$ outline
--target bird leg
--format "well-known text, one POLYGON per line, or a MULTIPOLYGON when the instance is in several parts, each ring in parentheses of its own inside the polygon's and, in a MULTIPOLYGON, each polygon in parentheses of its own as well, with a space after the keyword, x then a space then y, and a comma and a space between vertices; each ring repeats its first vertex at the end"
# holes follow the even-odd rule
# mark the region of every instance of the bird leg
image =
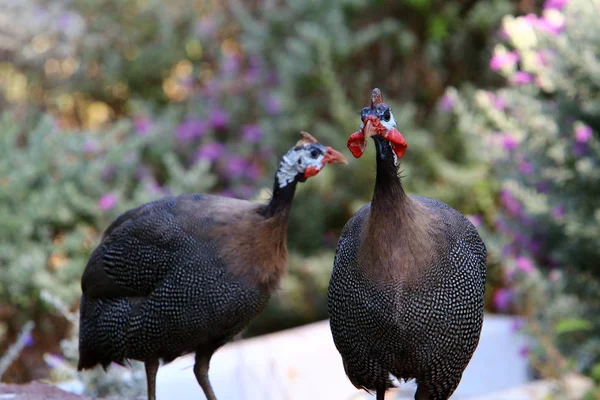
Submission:
POLYGON ((208 372, 209 368, 209 364, 211 356, 207 356, 203 354, 196 353, 195 363, 194 368, 194 373, 199 384, 203 390, 207 400, 217 400, 211 385, 209 381, 208 372))
POLYGON ((147 382, 147 392, 148 400, 156 400, 156 375, 158 370, 159 364, 159 359, 153 359, 145 361, 145 367, 147 382))
POLYGON ((385 400, 385 395, 386 389, 378 389, 376 393, 376 400, 385 400))

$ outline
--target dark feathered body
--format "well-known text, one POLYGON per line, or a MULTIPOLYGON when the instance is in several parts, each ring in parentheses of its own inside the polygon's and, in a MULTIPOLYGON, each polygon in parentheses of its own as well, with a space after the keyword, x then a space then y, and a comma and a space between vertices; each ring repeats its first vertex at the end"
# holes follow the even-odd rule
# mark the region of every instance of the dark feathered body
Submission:
POLYGON ((107 229, 101 242, 88 262, 82 280, 79 368, 90 368, 97 364, 105 366, 112 362, 123 363, 125 359, 147 360, 156 357, 168 362, 184 354, 196 351, 210 355, 237 333, 264 308, 286 265, 286 210, 266 218, 263 207, 244 201, 208 195, 183 195, 165 198, 126 212, 107 229))
POLYGON ((382 393, 391 385, 390 374, 400 379, 416 378, 419 387, 415 399, 446 400, 455 390, 477 345, 482 327, 486 270, 486 249, 474 226, 461 214, 443 203, 426 197, 411 197, 404 195, 387 142, 378 143, 378 170, 373 202, 365 206, 346 224, 339 241, 328 293, 330 322, 335 344, 341 354, 347 375, 355 386, 382 393))

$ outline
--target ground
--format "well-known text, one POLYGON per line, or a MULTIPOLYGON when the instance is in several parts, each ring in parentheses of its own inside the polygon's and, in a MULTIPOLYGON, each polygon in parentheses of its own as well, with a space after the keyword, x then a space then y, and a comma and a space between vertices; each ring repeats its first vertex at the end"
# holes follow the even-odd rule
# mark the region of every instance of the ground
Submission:
POLYGON ((86 396, 81 396, 69 393, 50 385, 38 382, 32 382, 24 385, 12 384, 0 384, 0 399, 5 400, 101 400, 103 399, 86 396))

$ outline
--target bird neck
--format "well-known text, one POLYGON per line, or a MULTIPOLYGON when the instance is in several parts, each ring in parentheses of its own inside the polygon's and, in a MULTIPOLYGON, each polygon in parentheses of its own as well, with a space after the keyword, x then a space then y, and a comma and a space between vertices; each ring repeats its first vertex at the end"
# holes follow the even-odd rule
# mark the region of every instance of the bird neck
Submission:
POLYGON ((401 210, 409 198, 405 193, 398 173, 398 160, 394 153, 388 141, 378 136, 374 138, 377 154, 376 179, 371 207, 372 217, 380 216, 383 218, 388 218, 395 212, 401 210))
POLYGON ((260 213, 267 218, 271 218, 277 216, 282 217, 287 220, 294 196, 297 184, 296 178, 282 187, 279 178, 278 180, 279 172, 275 178, 272 196, 268 204, 263 207, 260 213))

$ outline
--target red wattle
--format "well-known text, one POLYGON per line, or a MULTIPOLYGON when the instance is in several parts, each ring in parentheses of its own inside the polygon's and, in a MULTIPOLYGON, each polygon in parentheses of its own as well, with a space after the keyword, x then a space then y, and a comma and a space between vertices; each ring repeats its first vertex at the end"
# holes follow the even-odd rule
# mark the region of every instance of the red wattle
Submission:
POLYGON ((315 166, 311 166, 313 165, 309 166, 305 169, 304 176, 305 178, 309 178, 316 175, 320 172, 320 169, 315 166))
POLYGON ((360 158, 364 152, 365 148, 365 139, 364 135, 361 131, 357 131, 350 136, 347 143, 347 147, 355 158, 360 158))
POLYGON ((398 158, 402 158, 405 153, 407 149, 408 145, 405 139, 401 133, 394 128, 393 128, 383 135, 392 145, 393 150, 398 158))

